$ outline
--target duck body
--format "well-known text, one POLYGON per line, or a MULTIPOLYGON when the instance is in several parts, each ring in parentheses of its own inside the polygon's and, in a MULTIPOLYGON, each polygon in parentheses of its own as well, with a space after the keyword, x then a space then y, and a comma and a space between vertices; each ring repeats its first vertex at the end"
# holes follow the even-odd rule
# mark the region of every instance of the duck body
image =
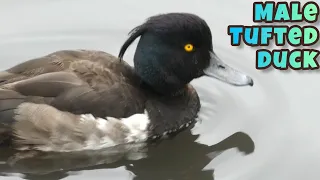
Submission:
POLYGON ((79 50, 72 50, 68 51, 59 51, 40 58, 34 59, 18 65, 1 73, 0 106, 0 115, 3 141, 8 137, 12 138, 15 148, 23 150, 34 149, 44 151, 72 151, 101 148, 125 143, 142 142, 159 138, 163 136, 173 134, 186 128, 193 123, 200 106, 198 95, 191 85, 186 86, 186 90, 183 95, 174 97, 162 96, 152 91, 146 86, 141 85, 141 80, 130 65, 107 53, 101 51, 79 50))
POLYGON ((253 85, 253 80, 248 76, 232 68, 219 59, 212 49, 212 40, 210 28, 203 19, 193 14, 183 13, 169 13, 151 17, 145 22, 132 30, 129 37, 122 46, 117 57, 102 51, 86 50, 64 50, 24 62, 0 73, 0 144, 10 145, 19 150, 33 150, 63 152, 97 149, 131 143, 145 143, 176 134, 194 124, 201 106, 198 95, 190 83, 194 79, 204 76, 212 77, 228 83, 239 86, 253 85), (137 37, 141 37, 136 49, 133 67, 126 63, 122 59, 126 50, 137 37))

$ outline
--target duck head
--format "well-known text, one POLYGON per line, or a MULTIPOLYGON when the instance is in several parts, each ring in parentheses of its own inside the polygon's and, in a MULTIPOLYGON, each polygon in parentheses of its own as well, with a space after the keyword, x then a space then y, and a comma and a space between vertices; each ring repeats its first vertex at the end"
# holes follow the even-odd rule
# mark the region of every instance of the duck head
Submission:
POLYGON ((253 86, 253 82, 252 78, 229 66, 218 57, 213 50, 211 30, 205 21, 199 17, 193 14, 183 13, 170 13, 153 16, 149 18, 141 25, 136 27, 130 32, 130 36, 123 45, 120 50, 119 55, 120 60, 122 59, 126 50, 135 39, 140 37, 134 56, 134 69, 144 82, 150 86, 156 91, 164 94, 177 92, 194 79, 204 76, 211 77, 236 86, 253 86))

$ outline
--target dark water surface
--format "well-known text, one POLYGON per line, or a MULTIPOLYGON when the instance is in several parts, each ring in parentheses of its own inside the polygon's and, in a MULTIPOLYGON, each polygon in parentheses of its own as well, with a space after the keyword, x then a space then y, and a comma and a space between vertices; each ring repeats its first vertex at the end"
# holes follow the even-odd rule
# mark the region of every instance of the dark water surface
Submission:
MULTIPOLYGON (((285 72, 273 71, 263 72, 255 70, 255 49, 247 47, 237 48, 230 46, 230 38, 227 34, 227 26, 231 24, 243 24, 252 25, 252 1, 214 0, 194 1, 189 0, 179 1, 164 0, 160 1, 149 1, 145 0, 135 1, 124 0, 120 1, 88 0, 31 0, 27 1, 13 0, 1 0, 0 5, 0 51, 1 69, 5 69, 25 60, 45 55, 54 51, 64 49, 88 49, 103 50, 116 55, 130 30, 151 15, 165 12, 182 11, 195 13, 207 20, 212 30, 215 51, 223 60, 254 78, 255 87, 235 87, 205 78, 198 79, 192 82, 201 97, 202 105, 199 122, 190 131, 186 131, 174 138, 142 149, 135 147, 136 151, 130 154, 125 154, 126 147, 117 147, 125 152, 118 154, 112 154, 113 150, 66 154, 45 154, 15 162, 14 152, 7 149, 0 149, 0 179, 33 179, 37 180, 54 179, 88 179, 137 180, 297 180, 320 180, 320 145, 318 137, 320 137, 320 122, 317 116, 320 84, 318 72, 285 72)), ((124 59, 131 64, 136 42, 130 48, 124 59)))

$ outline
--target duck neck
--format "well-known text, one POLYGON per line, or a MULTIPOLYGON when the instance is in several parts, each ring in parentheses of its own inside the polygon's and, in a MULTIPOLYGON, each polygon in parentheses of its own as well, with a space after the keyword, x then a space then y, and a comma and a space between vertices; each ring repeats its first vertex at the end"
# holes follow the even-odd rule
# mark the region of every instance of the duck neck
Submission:
POLYGON ((187 86, 187 85, 184 86, 180 88, 172 88, 172 86, 168 85, 161 85, 163 86, 157 85, 151 85, 146 82, 142 80, 140 84, 141 88, 150 92, 150 91, 154 93, 159 95, 159 96, 176 97, 181 96, 186 92, 187 86))

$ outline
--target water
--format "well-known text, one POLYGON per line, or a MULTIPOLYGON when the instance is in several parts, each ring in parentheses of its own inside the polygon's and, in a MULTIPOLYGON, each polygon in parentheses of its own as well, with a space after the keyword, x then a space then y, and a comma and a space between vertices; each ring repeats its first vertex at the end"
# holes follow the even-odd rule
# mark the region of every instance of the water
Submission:
MULTIPOLYGON (((255 81, 255 87, 233 87, 211 79, 201 78, 192 82, 198 91, 202 101, 201 120, 190 132, 186 131, 172 140, 165 141, 149 149, 146 158, 134 161, 123 160, 121 155, 114 155, 104 160, 100 154, 90 157, 86 155, 46 156, 37 159, 19 163, 12 167, 6 163, 8 156, 12 155, 11 151, 2 148, 0 155, 0 165, 1 179, 79 179, 150 180, 184 180, 191 179, 210 180, 214 179, 223 180, 296 180, 300 179, 317 180, 320 176, 318 170, 320 166, 319 122, 317 116, 320 85, 317 72, 300 72, 294 71, 282 72, 274 70, 264 72, 255 70, 255 49, 247 47, 236 48, 230 46, 230 38, 227 34, 227 26, 231 24, 241 24, 252 25, 252 1, 214 0, 193 1, 189 0, 179 1, 164 0, 160 1, 131 1, 127 0, 115 1, 91 0, 31 0, 27 1, 11 0, 0 0, 0 15, 0 49, 1 69, 5 69, 25 60, 45 55, 54 51, 64 49, 88 49, 103 50, 116 55, 130 30, 151 15, 167 12, 180 11, 196 13, 207 21, 212 30, 215 51, 222 59, 253 77, 255 81), (107 162, 103 164, 97 164, 101 159, 107 162), (55 171, 48 174, 40 175, 50 171, 55 171)), ((130 47, 124 59, 131 64, 136 43, 130 47)))

